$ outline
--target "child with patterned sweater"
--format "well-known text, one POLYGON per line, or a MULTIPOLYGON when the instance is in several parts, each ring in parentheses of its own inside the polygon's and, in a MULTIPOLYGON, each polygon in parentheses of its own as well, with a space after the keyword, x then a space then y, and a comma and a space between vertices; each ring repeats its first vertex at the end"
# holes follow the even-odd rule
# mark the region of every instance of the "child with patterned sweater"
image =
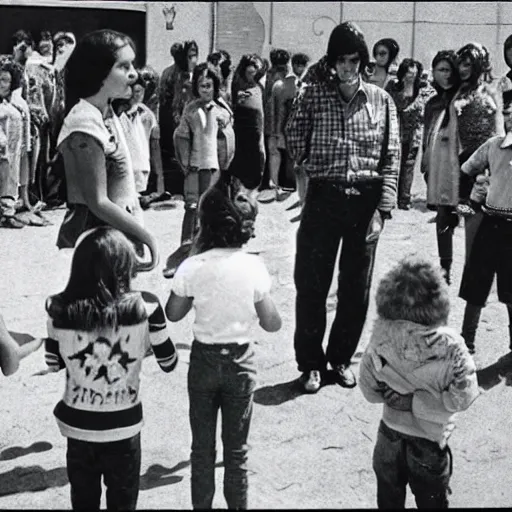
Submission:
POLYGON ((69 282, 63 292, 48 298, 46 306, 48 314, 48 337, 46 341, 46 361, 51 371, 66 369, 66 385, 63 399, 57 405, 54 411, 61 433, 68 438, 67 468, 71 489, 71 501, 74 510, 99 510, 101 495, 101 480, 102 474, 107 488, 107 509, 112 510, 135 510, 139 489, 141 455, 140 444, 140 433, 143 423, 142 406, 139 394, 141 364, 150 344, 162 370, 168 373, 174 369, 178 360, 175 348, 167 333, 165 314, 156 296, 150 293, 131 291, 131 280, 135 273, 136 256, 132 245, 121 232, 109 227, 98 227, 81 235, 74 253, 69 282))
POLYGON ((454 416, 456 412, 467 409, 479 395, 475 365, 461 337, 446 325, 450 308, 448 287, 439 268, 424 260, 408 257, 403 260, 380 281, 376 298, 378 315, 369 344, 362 358, 360 372, 360 387, 368 402, 385 404, 373 457, 373 467, 377 477, 377 502, 379 508, 404 508, 407 483, 414 494, 418 508, 448 508, 449 483, 452 471, 452 455, 447 442, 454 428, 454 416))

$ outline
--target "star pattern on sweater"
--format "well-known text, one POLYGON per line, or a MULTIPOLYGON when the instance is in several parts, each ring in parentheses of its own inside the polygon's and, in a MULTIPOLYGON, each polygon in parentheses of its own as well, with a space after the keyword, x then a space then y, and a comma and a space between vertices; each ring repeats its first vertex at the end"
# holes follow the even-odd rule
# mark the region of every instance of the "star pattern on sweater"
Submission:
MULTIPOLYGON (((108 384, 112 384, 120 380, 128 371, 128 366, 132 363, 136 362, 137 358, 132 358, 129 353, 122 348, 121 339, 119 339, 114 343, 104 337, 98 337, 96 340, 89 342, 87 346, 69 357, 69 361, 78 361, 79 367, 83 369, 86 377, 96 381, 103 378, 108 384)), ((125 341, 129 342, 129 335, 125 341)), ((79 335, 79 340, 83 339, 79 335)))

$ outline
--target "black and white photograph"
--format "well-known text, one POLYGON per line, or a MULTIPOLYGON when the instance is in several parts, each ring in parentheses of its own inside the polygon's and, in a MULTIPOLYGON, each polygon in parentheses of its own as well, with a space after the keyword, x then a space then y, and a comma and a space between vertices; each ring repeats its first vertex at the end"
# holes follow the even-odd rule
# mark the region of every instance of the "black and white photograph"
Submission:
POLYGON ((227 510, 511 508, 512 442, 509 429, 512 406, 512 2, 221 2, 110 0, 0 0, 0 501, 0 510, 227 510))

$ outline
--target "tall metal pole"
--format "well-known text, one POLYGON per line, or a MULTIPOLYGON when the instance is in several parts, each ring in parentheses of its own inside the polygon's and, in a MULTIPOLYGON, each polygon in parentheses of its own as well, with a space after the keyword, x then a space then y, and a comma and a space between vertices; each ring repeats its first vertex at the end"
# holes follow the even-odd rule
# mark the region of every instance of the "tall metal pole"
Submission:
POLYGON ((496 29, 496 39, 495 43, 496 49, 496 55, 500 55, 501 51, 501 45, 500 43, 501 33, 502 15, 501 2, 497 2, 496 21, 497 26, 496 29))
POLYGON ((340 25, 343 21, 343 2, 340 2, 340 25))
POLYGON ((273 32, 274 12, 274 2, 270 2, 270 11, 269 30, 269 46, 272 46, 273 36, 273 32))
POLYGON ((415 45, 416 25, 416 2, 413 2, 412 24, 412 28, 411 49, 411 58, 415 59, 415 45))
POLYGON ((211 54, 216 48, 217 40, 217 25, 218 21, 217 17, 218 13, 218 2, 212 2, 211 13, 211 28, 210 51, 211 54))

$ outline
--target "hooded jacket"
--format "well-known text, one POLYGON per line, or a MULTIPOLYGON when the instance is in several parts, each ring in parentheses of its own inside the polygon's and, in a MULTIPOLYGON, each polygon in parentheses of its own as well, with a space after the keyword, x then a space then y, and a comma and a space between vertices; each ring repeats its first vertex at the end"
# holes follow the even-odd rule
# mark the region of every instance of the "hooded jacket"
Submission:
POLYGON ((451 328, 426 326, 405 320, 389 320, 378 317, 375 323, 370 342, 363 356, 360 367, 360 387, 366 399, 373 403, 384 403, 383 420, 390 428, 405 434, 430 440, 437 443, 443 449, 454 428, 455 413, 467 409, 479 395, 475 364, 466 347, 463 339, 451 328), (411 411, 402 411, 391 408, 386 404, 382 394, 382 382, 400 394, 413 394, 411 411))

